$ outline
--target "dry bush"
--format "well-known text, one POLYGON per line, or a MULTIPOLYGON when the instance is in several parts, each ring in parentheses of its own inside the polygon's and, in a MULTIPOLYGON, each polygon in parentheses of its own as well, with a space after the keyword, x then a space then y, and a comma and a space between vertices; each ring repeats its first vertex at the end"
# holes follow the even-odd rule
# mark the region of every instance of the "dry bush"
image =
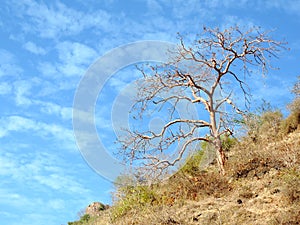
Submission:
POLYGON ((251 114, 247 115, 245 120, 244 123, 244 127, 247 131, 247 138, 251 138, 251 139, 255 144, 264 143, 265 141, 269 141, 270 142, 276 140, 280 134, 280 129, 282 118, 282 113, 278 111, 267 111, 260 114, 251 114))
POLYGON ((278 111, 268 111, 260 115, 251 114, 245 123, 248 131, 248 135, 242 138, 239 143, 232 147, 227 165, 227 169, 232 176, 237 178, 246 177, 260 177, 267 173, 271 168, 275 168, 277 170, 287 167, 289 168, 300 163, 300 129, 295 129, 297 123, 298 127, 298 121, 294 117, 299 115, 294 111, 286 120, 282 120, 282 114, 278 111))
POLYGON ((111 217, 113 221, 125 215, 131 211, 136 211, 134 210, 140 211, 148 207, 151 207, 154 203, 155 202, 159 201, 160 197, 156 192, 155 189, 150 187, 151 186, 143 185, 138 185, 134 186, 125 186, 118 189, 115 194, 119 196, 117 200, 115 202, 111 212, 111 217))
POLYGON ((247 138, 238 144, 233 148, 227 164, 227 169, 229 176, 233 177, 237 179, 242 178, 252 178, 256 177, 259 178, 268 172, 272 168, 279 169, 285 167, 284 159, 278 157, 276 153, 276 149, 272 149, 265 148, 264 144, 260 144, 255 143, 250 139, 247 138))
POLYGON ((290 115, 282 122, 282 126, 281 127, 284 134, 288 134, 298 129, 296 128, 300 128, 300 87, 300 77, 299 75, 299 80, 295 85, 292 92, 296 95, 295 99, 286 107, 290 110, 290 115))
POLYGON ((284 138, 270 143, 266 140, 260 144, 256 143, 249 139, 244 140, 238 144, 232 149, 231 156, 228 161, 227 166, 228 173, 232 176, 236 178, 255 177, 259 178, 268 172, 273 168, 279 170, 286 168, 291 168, 295 166, 300 164, 300 131, 295 132, 290 134, 284 138))
MULTIPOLYGON (((281 129, 284 134, 288 134, 295 131, 296 130, 300 127, 300 108, 299 111, 295 111, 290 114, 283 122, 282 120, 281 129)), ((300 102, 299 100, 299 104, 300 106, 300 102)))
POLYGON ((171 196, 174 198, 174 202, 176 201, 180 201, 181 199, 196 200, 209 196, 220 197, 226 194, 231 188, 229 183, 227 177, 223 176, 218 172, 216 166, 215 168, 205 172, 204 171, 200 172, 196 175, 190 176, 184 173, 179 173, 174 176, 170 179, 166 185, 165 196, 171 196))
MULTIPOLYGON (((282 192, 284 196, 284 198, 287 204, 293 204, 300 205, 300 188, 299 190, 300 184, 300 171, 298 167, 293 167, 295 168, 290 168, 283 171, 280 177, 279 182, 281 182, 282 190, 283 188, 282 192)), ((300 206, 299 209, 300 211, 300 206)))

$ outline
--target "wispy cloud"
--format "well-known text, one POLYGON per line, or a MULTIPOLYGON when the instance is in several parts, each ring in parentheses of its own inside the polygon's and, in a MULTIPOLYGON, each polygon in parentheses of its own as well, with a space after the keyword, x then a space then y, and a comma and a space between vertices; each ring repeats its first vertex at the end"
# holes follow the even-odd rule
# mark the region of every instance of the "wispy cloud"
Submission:
POLYGON ((53 77, 60 78, 74 76, 83 76, 87 69, 90 64, 95 61, 99 54, 92 48, 88 46, 81 43, 75 42, 59 42, 56 47, 57 52, 59 61, 55 63, 45 62, 40 63, 38 68, 45 76, 49 77, 53 77))
POLYGON ((0 95, 5 95, 10 94, 12 90, 12 86, 8 83, 7 82, 3 82, 1 83, 0 84, 0 95))
POLYGON ((72 35, 77 34, 81 32, 86 29, 92 28, 99 29, 110 29, 110 24, 109 22, 110 18, 109 14, 102 10, 93 11, 92 13, 88 14, 82 13, 82 12, 68 7, 62 3, 58 2, 47 2, 50 4, 41 3, 31 0, 24 1, 16 1, 14 5, 16 6, 16 10, 18 10, 17 15, 22 18, 27 18, 26 22, 23 22, 24 25, 23 28, 25 32, 32 32, 44 38, 51 38, 55 39, 60 36, 65 35, 72 35))
POLYGON ((39 55, 44 55, 46 54, 46 50, 43 48, 36 45, 35 43, 31 42, 26 42, 23 46, 25 49, 34 54, 39 55))
MULTIPOLYGON (((46 190, 49 188, 54 191, 58 191, 62 193, 72 194, 73 193, 81 194, 86 193, 87 195, 90 191, 81 184, 75 176, 76 174, 71 168, 75 167, 69 163, 58 158, 58 156, 52 155, 49 153, 37 153, 21 153, 17 155, 9 153, 4 153, 0 155, 0 160, 1 164, 0 171, 0 175, 4 177, 7 176, 11 177, 14 181, 16 183, 31 185, 33 186, 26 188, 37 188, 37 183, 43 187, 45 187, 39 190, 40 191, 46 190)), ((15 193, 14 195, 12 192, 11 197, 16 199, 20 198, 20 194, 15 193)))
POLYGON ((18 76, 22 73, 22 69, 17 65, 16 60, 14 55, 8 51, 3 49, 0 49, 0 60, 1 58, 0 67, 0 77, 7 76, 18 76))
POLYGON ((36 101, 33 102, 41 107, 40 108, 41 112, 50 115, 55 115, 65 120, 70 120, 72 117, 72 109, 71 107, 67 107, 61 106, 57 104, 50 102, 45 102, 36 100, 36 101))
POLYGON ((75 42, 63 42, 58 44, 57 48, 59 56, 60 61, 61 60, 62 64, 58 66, 58 70, 62 72, 64 74, 68 76, 70 76, 77 75, 82 76, 85 71, 90 64, 99 56, 95 50, 83 44, 75 42))
POLYGON ((30 95, 30 90, 32 86, 32 85, 29 81, 25 80, 19 80, 14 82, 14 89, 15 99, 16 105, 30 105, 32 102, 28 95, 30 95))
POLYGON ((282 9, 286 11, 287 13, 292 14, 299 16, 300 16, 300 2, 296 0, 275 0, 271 1, 267 1, 264 3, 266 3, 265 5, 269 8, 282 9))
POLYGON ((32 119, 20 116, 9 116, 7 117, 2 117, 0 120, 0 138, 6 137, 12 132, 24 133, 29 132, 42 138, 52 138, 55 145, 55 141, 60 143, 60 145, 64 145, 64 149, 75 149, 73 131, 71 130, 56 124, 50 124, 33 120, 32 119))

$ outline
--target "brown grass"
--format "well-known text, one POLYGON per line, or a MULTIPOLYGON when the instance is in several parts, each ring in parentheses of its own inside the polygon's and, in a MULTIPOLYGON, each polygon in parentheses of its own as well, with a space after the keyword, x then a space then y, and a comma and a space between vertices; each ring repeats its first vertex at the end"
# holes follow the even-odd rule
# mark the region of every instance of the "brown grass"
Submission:
POLYGON ((300 218, 300 130, 298 129, 291 133, 274 137, 261 138, 259 141, 246 137, 230 149, 228 153, 229 158, 226 167, 227 173, 224 177, 218 173, 216 165, 212 165, 204 171, 199 170, 195 173, 180 172, 173 176, 166 182, 148 187, 138 186, 128 192, 108 210, 103 211, 103 215, 86 224, 93 225, 111 224, 120 225, 171 225, 180 224, 184 225, 209 224, 227 225, 240 224, 274 225, 285 224, 299 224, 300 218))

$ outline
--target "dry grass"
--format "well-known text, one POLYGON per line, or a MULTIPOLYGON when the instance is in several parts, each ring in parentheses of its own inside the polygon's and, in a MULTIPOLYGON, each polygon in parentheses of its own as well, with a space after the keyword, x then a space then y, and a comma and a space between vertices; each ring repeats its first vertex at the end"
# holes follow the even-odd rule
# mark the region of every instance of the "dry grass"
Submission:
POLYGON ((103 211, 102 216, 94 219, 85 224, 92 225, 114 224, 119 225, 172 225, 179 224, 186 225, 207 224, 229 225, 238 224, 277 225, 300 224, 300 130, 298 129, 291 133, 274 136, 265 135, 257 140, 247 137, 231 147, 228 153, 229 158, 226 166, 227 174, 222 177, 217 171, 216 165, 212 165, 204 171, 200 170, 192 173, 180 172, 173 176, 166 182, 148 187, 144 186, 134 187, 123 192, 123 198, 119 199, 110 209, 103 211))

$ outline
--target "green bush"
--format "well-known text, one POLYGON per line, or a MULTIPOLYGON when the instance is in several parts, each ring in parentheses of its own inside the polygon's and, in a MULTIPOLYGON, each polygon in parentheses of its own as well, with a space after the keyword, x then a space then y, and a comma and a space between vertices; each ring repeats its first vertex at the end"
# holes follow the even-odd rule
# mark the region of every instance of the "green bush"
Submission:
MULTIPOLYGON (((193 176, 197 176, 201 170, 202 170, 214 161, 216 155, 215 154, 215 150, 212 144, 208 142, 201 142, 200 146, 200 150, 198 150, 193 153, 188 157, 183 165, 178 172, 182 172, 193 176)), ((225 152, 228 152, 236 142, 236 139, 225 135, 221 137, 222 141, 222 147, 225 152)))
POLYGON ((68 225, 81 225, 86 224, 90 221, 91 217, 89 214, 84 214, 80 219, 79 221, 72 222, 68 222, 68 225))
POLYGON ((199 171, 199 166, 202 160, 204 153, 204 151, 203 150, 199 150, 195 152, 187 158, 185 164, 181 167, 180 172, 181 172, 192 175, 196 175, 199 171))
POLYGON ((225 135, 221 137, 222 141, 222 147, 224 150, 225 151, 229 151, 237 142, 237 140, 236 139, 229 136, 225 136, 225 135))
POLYGON ((155 192, 151 187, 147 186, 124 186, 126 187, 122 187, 117 190, 119 196, 120 196, 118 200, 114 206, 112 208, 112 219, 114 220, 124 215, 128 212, 133 209, 138 209, 140 210, 145 206, 151 205, 157 198, 157 194, 155 192))

